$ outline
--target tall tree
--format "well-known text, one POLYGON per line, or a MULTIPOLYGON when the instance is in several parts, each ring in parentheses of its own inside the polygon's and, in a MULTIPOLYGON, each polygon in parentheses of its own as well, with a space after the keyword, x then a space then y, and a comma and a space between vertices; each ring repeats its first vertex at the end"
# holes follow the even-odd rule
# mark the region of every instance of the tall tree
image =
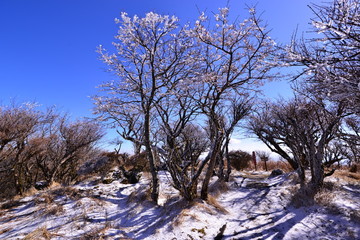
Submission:
POLYGON ((203 13, 196 22, 194 28, 190 31, 190 35, 196 39, 198 46, 201 50, 198 61, 202 63, 202 74, 199 78, 197 87, 199 91, 194 96, 198 101, 202 114, 206 116, 209 125, 211 146, 208 156, 205 159, 204 163, 208 163, 208 168, 202 185, 201 198, 206 199, 208 191, 208 185, 221 149, 229 134, 225 134, 225 114, 226 110, 234 101, 239 95, 247 95, 266 79, 271 77, 269 73, 271 66, 268 61, 273 50, 274 42, 269 38, 269 33, 262 24, 260 19, 257 17, 254 9, 249 9, 249 17, 241 22, 237 21, 231 22, 228 8, 221 8, 217 14, 214 14, 215 21, 213 24, 208 17, 203 13))
POLYGON ((153 138, 151 128, 155 122, 155 107, 162 99, 175 90, 174 86, 188 75, 188 50, 191 45, 183 30, 179 28, 178 19, 173 16, 161 15, 151 12, 142 18, 135 16, 131 18, 125 13, 121 13, 121 20, 116 21, 120 25, 114 46, 117 51, 113 54, 108 53, 103 47, 98 48, 103 60, 117 76, 116 80, 103 84, 101 88, 107 95, 95 97, 97 112, 109 119, 115 120, 123 129, 123 136, 145 147, 152 177, 152 191, 151 196, 153 201, 157 202, 159 193, 157 171, 152 145, 153 138))

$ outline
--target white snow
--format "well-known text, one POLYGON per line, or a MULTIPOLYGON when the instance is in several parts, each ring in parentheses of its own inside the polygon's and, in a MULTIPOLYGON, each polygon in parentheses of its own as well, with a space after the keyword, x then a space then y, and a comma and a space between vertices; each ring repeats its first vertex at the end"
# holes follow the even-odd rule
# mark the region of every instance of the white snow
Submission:
MULTIPOLYGON (((179 193, 171 186, 170 177, 167 172, 160 172, 159 178, 161 183, 159 205, 155 205, 148 200, 149 178, 143 176, 139 184, 122 184, 117 181, 107 184, 98 183, 94 179, 69 187, 56 187, 38 192, 31 196, 18 199, 18 204, 10 208, 2 209, 0 213, 0 239, 20 239, 34 235, 33 239, 68 239, 213 239, 219 232, 221 227, 226 225, 222 239, 360 239, 360 221, 359 217, 360 201, 360 184, 349 184, 345 182, 333 181, 338 183, 338 187, 331 193, 333 197, 327 206, 314 205, 307 207, 294 208, 290 203, 296 187, 291 174, 286 174, 272 178, 267 178, 267 174, 263 172, 235 172, 227 186, 213 191, 209 201, 196 200, 192 203, 188 203, 179 197, 179 193)), ((217 180, 213 177, 212 184, 217 180)))

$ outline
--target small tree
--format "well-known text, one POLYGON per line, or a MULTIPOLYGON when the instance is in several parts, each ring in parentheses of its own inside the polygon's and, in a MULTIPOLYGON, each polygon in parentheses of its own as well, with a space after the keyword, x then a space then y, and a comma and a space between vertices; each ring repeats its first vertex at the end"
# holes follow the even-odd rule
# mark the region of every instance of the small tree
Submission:
POLYGON ((36 160, 37 167, 41 170, 44 177, 50 183, 57 181, 65 183, 69 183, 77 177, 77 171, 83 162, 87 161, 93 154, 94 144, 100 140, 103 135, 103 133, 100 127, 97 123, 89 121, 85 121, 69 122, 65 116, 61 116, 54 114, 56 115, 52 115, 51 120, 46 123, 39 134, 39 136, 36 140, 41 151, 42 152, 34 156, 36 160))
POLYGON ((281 101, 275 104, 268 104, 261 113, 253 117, 250 123, 250 129, 255 134, 274 152, 278 154, 288 161, 293 168, 298 170, 300 178, 304 185, 305 177, 304 167, 310 166, 311 171, 311 188, 316 192, 323 185, 324 173, 323 161, 328 147, 335 138, 339 131, 342 119, 346 115, 344 112, 344 106, 341 105, 329 106, 319 99, 316 101, 309 100, 302 97, 297 97, 289 102, 281 101))
MULTIPOLYGON (((0 172, 4 181, 2 184, 11 185, 15 186, 16 193, 22 194, 25 190, 31 186, 33 178, 31 170, 34 163, 31 158, 38 152, 36 148, 35 149, 29 148, 28 142, 31 142, 31 139, 38 130, 43 118, 42 114, 38 111, 35 110, 35 106, 32 104, 27 104, 19 105, 13 104, 10 106, 4 106, 0 107, 0 172)), ((8 186, 2 189, 10 188, 13 188, 8 186)))

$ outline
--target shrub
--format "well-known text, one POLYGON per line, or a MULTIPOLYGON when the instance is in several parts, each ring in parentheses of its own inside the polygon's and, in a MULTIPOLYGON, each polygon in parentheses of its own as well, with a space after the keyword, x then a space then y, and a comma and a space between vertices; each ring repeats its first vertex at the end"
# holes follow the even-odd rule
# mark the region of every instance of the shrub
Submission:
POLYGON ((249 167, 252 160, 252 158, 251 154, 248 153, 240 150, 236 151, 233 151, 229 152, 229 157, 231 165, 233 168, 239 171, 249 167))

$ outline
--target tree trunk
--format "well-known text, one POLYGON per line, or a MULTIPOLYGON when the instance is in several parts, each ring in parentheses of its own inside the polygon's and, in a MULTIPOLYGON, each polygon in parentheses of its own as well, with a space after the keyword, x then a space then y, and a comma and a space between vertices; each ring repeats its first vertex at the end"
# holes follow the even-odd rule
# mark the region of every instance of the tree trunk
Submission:
POLYGON ((137 155, 141 153, 141 144, 139 143, 133 142, 134 151, 134 155, 137 155))
POLYGON ((322 165, 322 158, 321 154, 318 153, 314 159, 313 158, 312 171, 312 177, 311 181, 312 187, 315 193, 319 191, 323 185, 324 175, 324 169, 322 165))
POLYGON ((224 175, 224 160, 222 152, 220 151, 217 158, 219 166, 217 167, 219 167, 218 172, 218 178, 222 181, 224 181, 225 176, 224 175))
POLYGON ((225 157, 227 165, 227 169, 225 177, 225 182, 229 182, 229 180, 232 168, 231 167, 231 162, 229 156, 229 152, 228 143, 225 148, 225 157))
POLYGON ((210 150, 210 159, 207 171, 205 177, 203 181, 201 192, 201 199, 206 200, 207 200, 208 196, 208 186, 211 178, 213 174, 214 169, 217 157, 220 151, 221 145, 221 137, 217 136, 216 135, 216 139, 211 152, 210 150))
POLYGON ((152 151, 150 137, 150 118, 149 113, 145 115, 144 124, 144 143, 149 163, 150 170, 152 177, 152 188, 151 197, 153 201, 157 204, 159 193, 159 185, 157 173, 157 170, 154 158, 152 151))

